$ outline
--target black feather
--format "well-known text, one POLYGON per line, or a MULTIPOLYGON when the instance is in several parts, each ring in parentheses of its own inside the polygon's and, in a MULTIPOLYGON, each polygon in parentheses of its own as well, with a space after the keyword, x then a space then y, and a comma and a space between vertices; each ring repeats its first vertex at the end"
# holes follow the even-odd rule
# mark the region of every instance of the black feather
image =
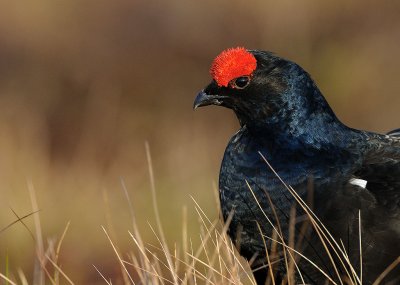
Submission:
MULTIPOLYGON (((214 81, 205 88, 196 100, 196 107, 211 104, 216 104, 232 109, 238 117, 241 127, 227 145, 221 167, 219 185, 222 214, 225 220, 234 211, 228 233, 243 256, 249 260, 257 256, 252 266, 256 268, 266 264, 265 249, 259 226, 264 234, 271 237, 274 230, 264 214, 276 225, 278 221, 285 241, 289 238, 290 209, 297 203, 279 179, 292 186, 302 199, 314 205, 313 209, 337 241, 342 240, 352 264, 358 269, 360 265, 359 238, 359 209, 361 213, 361 223, 363 246, 363 284, 372 284, 382 271, 400 255, 400 136, 399 129, 384 135, 352 129, 340 122, 309 75, 298 65, 267 52, 249 51, 257 58, 257 69, 252 73, 250 85, 240 90, 217 86, 214 81), (369 181, 366 189, 348 182, 354 177, 369 181), (267 165, 260 153, 265 157, 279 177, 267 165), (311 179, 313 200, 308 199, 311 179), (260 203, 259 207, 248 185, 260 203)), ((338 278, 325 250, 315 232, 301 230, 302 222, 296 224, 296 241, 303 240, 301 250, 334 280, 338 278)), ((298 264, 307 283, 322 284, 326 278, 303 259, 298 264)), ((258 285, 264 284, 269 271, 264 268, 254 273, 258 285)), ((395 282, 400 274, 400 269, 394 269, 383 282, 395 282)), ((277 280, 283 279, 286 267, 282 261, 278 266, 277 280)), ((297 205, 297 216, 305 216, 305 212, 297 205)))

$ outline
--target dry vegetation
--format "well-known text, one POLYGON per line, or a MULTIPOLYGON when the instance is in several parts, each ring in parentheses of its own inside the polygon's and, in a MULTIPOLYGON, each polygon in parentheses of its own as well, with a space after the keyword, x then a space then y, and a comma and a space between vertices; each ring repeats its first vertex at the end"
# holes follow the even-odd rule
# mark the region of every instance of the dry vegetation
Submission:
MULTIPOLYGON (((177 0, 165 1, 45 0, 40 3, 12 1, 1 4, 0 17, 0 228, 4 228, 20 217, 28 216, 0 233, 0 273, 18 280, 21 271, 31 285, 35 277, 34 263, 40 251, 49 269, 51 278, 66 281, 51 261, 57 264, 75 284, 105 284, 92 264, 115 284, 123 283, 120 267, 101 227, 103 225, 123 256, 132 249, 133 241, 127 230, 134 234, 125 195, 120 182, 122 177, 136 213, 143 242, 160 246, 147 224, 157 225, 153 210, 144 145, 147 140, 152 148, 160 215, 166 239, 173 255, 173 240, 180 244, 182 255, 184 242, 181 234, 182 206, 187 205, 187 237, 198 237, 199 227, 191 198, 192 195, 213 222, 219 215, 212 190, 226 142, 238 126, 230 111, 210 108, 194 114, 191 109, 195 93, 209 81, 208 68, 212 57, 226 47, 241 45, 251 48, 267 49, 299 62, 312 74, 340 118, 351 126, 378 131, 386 131, 398 127, 399 86, 398 82, 400 17, 400 4, 392 1, 285 1, 255 1, 244 7, 242 1, 203 1, 191 5, 177 0), (32 188, 35 193, 39 212, 29 216, 36 209, 32 207, 32 188), (58 243, 68 223, 69 228, 58 253, 58 243)), ((202 244, 200 238, 193 238, 193 252, 202 244)), ((213 242, 222 244, 224 239, 212 232, 213 242)), ((228 244, 224 249, 229 261, 230 248, 228 244)), ((215 269, 220 267, 216 257, 215 269)))
MULTIPOLYGON (((156 240, 156 244, 149 243, 144 240, 138 226, 136 216, 129 193, 123 180, 121 186, 124 192, 129 209, 132 222, 132 231, 128 231, 135 249, 127 253, 122 253, 111 236, 116 234, 111 230, 107 230, 103 225, 102 228, 116 257, 115 263, 120 265, 120 278, 115 282, 115 277, 108 277, 93 263, 94 268, 106 284, 171 284, 175 285, 222 284, 255 284, 249 264, 240 257, 234 245, 227 235, 227 230, 231 216, 223 226, 220 218, 212 222, 199 205, 192 197, 198 217, 200 233, 199 246, 195 250, 193 240, 188 234, 187 227, 187 209, 183 208, 182 235, 182 244, 175 243, 172 249, 168 244, 159 214, 153 169, 149 146, 146 143, 146 153, 149 169, 152 201, 152 205, 156 219, 156 228, 150 224, 148 225, 156 240)), ((300 259, 304 259, 326 276, 326 284, 337 284, 362 285, 363 268, 354 268, 348 257, 345 246, 341 240, 335 240, 318 218, 290 185, 281 180, 286 189, 295 199, 298 205, 307 213, 308 221, 302 225, 311 226, 323 245, 334 269, 334 276, 327 273, 299 250, 302 246, 294 243, 294 227, 296 218, 295 207, 292 208, 289 238, 285 238, 280 228, 279 222, 275 224, 271 222, 271 218, 264 213, 264 217, 260 217, 260 222, 269 222, 273 229, 272 234, 263 233, 260 226, 260 233, 263 237, 265 245, 271 240, 271 246, 266 248, 266 265, 269 269, 270 275, 265 285, 275 284, 274 276, 277 264, 283 260, 286 265, 286 273, 285 277, 280 285, 293 284, 306 284, 297 264, 300 259)), ((33 185, 28 184, 32 206, 32 213, 22 217, 13 212, 17 219, 1 231, 6 230, 15 223, 21 223, 31 235, 36 242, 36 259, 32 284, 43 284, 50 283, 54 285, 66 283, 73 285, 74 281, 66 274, 59 263, 60 249, 70 225, 69 222, 58 241, 51 239, 44 243, 40 220, 37 215, 39 210, 33 185), (31 232, 23 221, 31 215, 35 215, 35 233, 31 232)), ((16 270, 18 277, 8 271, 8 260, 6 260, 6 268, 5 273, 0 273, 0 278, 10 285, 23 284, 30 284, 25 274, 21 269, 16 270)), ((377 278, 373 285, 379 285, 385 276, 400 263, 400 256, 377 278)), ((255 202, 261 207, 255 194, 248 183, 248 189, 252 194, 255 202)), ((360 265, 363 258, 361 249, 362 235, 360 230, 359 238, 360 250, 360 265)), ((260 154, 277 177, 281 179, 264 157, 260 154)), ((361 212, 358 219, 361 226, 361 212)), ((270 199, 271 207, 275 208, 270 199)), ((275 217, 279 221, 274 209, 275 217)))

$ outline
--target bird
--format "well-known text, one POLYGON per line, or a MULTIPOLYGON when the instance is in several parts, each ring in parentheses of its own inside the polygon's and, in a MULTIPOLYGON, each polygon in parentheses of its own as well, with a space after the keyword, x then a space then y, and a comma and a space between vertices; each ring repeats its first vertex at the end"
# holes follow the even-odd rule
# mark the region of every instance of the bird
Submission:
POLYGON ((288 260, 294 259, 294 280, 303 284, 343 284, 345 276, 355 284, 371 284, 378 279, 383 284, 400 284, 400 270, 396 262, 400 261, 400 129, 384 134, 350 128, 340 121, 310 75, 296 63, 270 52, 237 47, 224 50, 213 61, 210 68, 211 82, 196 95, 193 108, 214 105, 232 109, 241 126, 230 140, 224 152, 219 175, 219 196, 223 221, 228 224, 228 235, 242 256, 249 261, 257 285, 262 285, 273 280, 276 284, 289 281, 288 260), (331 244, 325 243, 313 224, 311 216, 328 232, 326 239, 332 238, 331 244), (272 257, 274 241, 279 250, 272 257), (288 246, 292 236, 292 245, 300 246, 294 249, 288 246))

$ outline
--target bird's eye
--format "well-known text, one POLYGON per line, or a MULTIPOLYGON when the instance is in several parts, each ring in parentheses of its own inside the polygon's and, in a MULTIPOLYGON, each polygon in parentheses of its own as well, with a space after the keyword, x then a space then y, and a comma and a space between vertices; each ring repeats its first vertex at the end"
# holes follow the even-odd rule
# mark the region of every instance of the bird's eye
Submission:
POLYGON ((232 80, 230 84, 232 88, 239 89, 243 89, 248 86, 248 85, 250 82, 250 77, 248 76, 242 76, 232 80))

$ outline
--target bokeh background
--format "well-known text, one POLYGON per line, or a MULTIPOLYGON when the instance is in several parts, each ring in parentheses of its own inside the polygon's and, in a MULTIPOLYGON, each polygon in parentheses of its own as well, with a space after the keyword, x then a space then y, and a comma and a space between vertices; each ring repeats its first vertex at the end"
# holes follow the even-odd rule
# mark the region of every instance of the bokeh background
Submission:
MULTIPOLYGON (((61 263, 64 270, 77 284, 104 284, 91 265, 95 264, 106 276, 119 275, 119 265, 100 226, 110 227, 121 251, 126 252, 134 247, 127 231, 132 228, 128 204, 121 187, 121 177, 125 181, 144 237, 149 242, 155 242, 147 223, 154 224, 154 220, 144 143, 148 141, 151 149, 160 210, 167 237, 172 244, 181 240, 182 208, 187 205, 190 235, 198 236, 198 224, 191 197, 195 198, 213 220, 218 217, 215 188, 220 163, 226 143, 239 126, 230 110, 214 107, 192 111, 192 103, 196 93, 211 80, 207 70, 213 58, 223 49, 238 46, 269 50, 297 62, 309 71, 341 120, 350 126, 380 132, 385 132, 400 126, 399 108, 400 104, 399 57, 400 33, 400 1, 316 1, 240 1, 236 0, 210 1, 61 0, 57 1, 3 1, 0 10, 0 229, 16 219, 12 210, 22 216, 33 211, 27 185, 32 182, 40 210, 39 214, 44 238, 59 238, 68 221, 72 223, 61 248, 61 263)), ((8 263, 11 273, 21 268, 28 277, 32 275, 36 244, 25 227, 18 223, 0 233, 0 273, 8 263)), ((33 216, 24 221, 33 232, 33 216)))

